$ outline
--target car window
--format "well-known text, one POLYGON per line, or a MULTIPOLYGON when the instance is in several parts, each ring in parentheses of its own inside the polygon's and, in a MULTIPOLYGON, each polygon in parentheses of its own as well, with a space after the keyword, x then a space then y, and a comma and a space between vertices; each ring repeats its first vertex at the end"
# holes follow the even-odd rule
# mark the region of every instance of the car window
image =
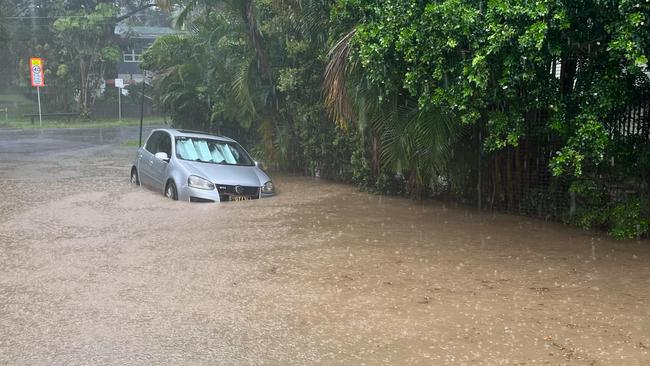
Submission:
POLYGON ((158 144, 160 140, 163 135, 163 132, 159 131, 155 131, 148 139, 146 145, 145 144, 145 149, 151 153, 154 154, 157 152, 158 144))
POLYGON ((233 153, 233 148, 229 145, 224 145, 226 144, 219 146, 218 144, 216 147, 221 149, 222 154, 225 156, 225 159, 228 164, 235 164, 237 163, 237 159, 235 157, 233 153))
POLYGON ((212 158, 212 156, 209 149, 207 141, 203 140, 197 140, 192 142, 198 154, 201 161, 210 161, 212 158))
POLYGON ((208 163, 247 166, 251 166, 255 164, 245 151, 237 143, 213 139, 196 137, 176 137, 176 157, 183 160, 198 161, 208 163))
POLYGON ((177 151, 177 155, 183 159, 188 160, 198 160, 198 155, 195 149, 191 139, 177 139, 176 141, 177 151))
POLYGON ((161 137, 158 144, 156 151, 157 152, 165 152, 169 158, 170 156, 171 158, 171 137, 169 134, 165 133, 161 133, 161 137))

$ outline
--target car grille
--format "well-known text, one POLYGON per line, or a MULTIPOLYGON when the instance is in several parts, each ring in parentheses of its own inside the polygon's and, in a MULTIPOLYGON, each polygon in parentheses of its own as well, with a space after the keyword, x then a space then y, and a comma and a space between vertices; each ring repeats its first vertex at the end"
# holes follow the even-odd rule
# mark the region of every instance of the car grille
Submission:
POLYGON ((215 201, 210 199, 206 199, 198 197, 190 196, 190 202, 210 203, 214 203, 215 201))
POLYGON ((220 197, 221 201, 230 201, 230 196, 243 196, 248 197, 251 199, 259 199, 260 189, 261 188, 257 187, 241 186, 216 184, 220 197))

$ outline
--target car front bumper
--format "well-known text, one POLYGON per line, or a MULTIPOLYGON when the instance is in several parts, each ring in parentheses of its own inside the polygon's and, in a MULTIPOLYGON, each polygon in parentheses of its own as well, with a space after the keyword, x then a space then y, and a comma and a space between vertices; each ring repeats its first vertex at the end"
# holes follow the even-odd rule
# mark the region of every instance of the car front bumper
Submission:
MULTIPOLYGON (((179 194, 178 199, 182 201, 211 203, 214 202, 231 201, 230 196, 222 191, 220 195, 219 189, 211 190, 207 190, 195 188, 186 185, 180 189, 178 193, 179 194)), ((267 198, 274 196, 276 193, 265 193, 261 192, 261 187, 257 188, 257 193, 245 195, 250 199, 267 198)))
POLYGON ((182 201, 197 202, 220 202, 220 196, 217 190, 208 190, 195 188, 185 185, 180 189, 178 193, 179 195, 178 199, 182 201))

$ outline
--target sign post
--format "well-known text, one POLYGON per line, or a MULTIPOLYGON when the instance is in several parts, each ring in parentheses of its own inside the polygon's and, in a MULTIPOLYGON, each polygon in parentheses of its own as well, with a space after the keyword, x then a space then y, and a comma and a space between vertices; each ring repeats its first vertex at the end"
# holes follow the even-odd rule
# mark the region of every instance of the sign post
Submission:
POLYGON ((122 90, 124 87, 124 83, 123 79, 115 79, 115 85, 118 89, 118 118, 121 123, 122 118, 121 101, 122 90))
POLYGON ((39 116, 39 126, 42 127, 42 113, 40 95, 40 87, 45 86, 44 81, 44 77, 43 60, 40 58, 30 58, 30 68, 31 80, 32 86, 37 88, 37 93, 39 116))

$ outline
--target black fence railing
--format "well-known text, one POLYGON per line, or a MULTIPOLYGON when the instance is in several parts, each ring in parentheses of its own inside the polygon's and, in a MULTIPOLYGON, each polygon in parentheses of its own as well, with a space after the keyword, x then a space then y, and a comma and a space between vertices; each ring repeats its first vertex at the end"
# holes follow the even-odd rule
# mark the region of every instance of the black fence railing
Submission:
MULTIPOLYGON (((111 103, 99 103, 94 105, 91 109, 92 117, 95 118, 118 118, 118 107, 117 103, 113 102, 111 103)), ((121 108, 122 110, 122 118, 139 118, 141 114, 141 104, 131 104, 123 103, 121 108)), ((163 113, 158 110, 151 102, 145 102, 143 111, 144 117, 162 117, 163 113)))
MULTIPOLYGON (((543 113, 527 115, 525 136, 516 147, 509 147, 493 152, 480 152, 480 128, 469 127, 454 152, 454 165, 458 167, 456 174, 452 168, 448 186, 444 187, 446 193, 459 201, 476 204, 483 208, 543 218, 549 220, 567 220, 576 210, 576 199, 570 192, 571 178, 553 176, 550 166, 551 159, 562 145, 547 129, 548 116, 543 113)), ((635 168, 643 164, 639 159, 650 158, 650 100, 641 98, 628 107, 612 115, 606 125, 610 138, 609 159, 589 173, 589 178, 597 180, 609 193, 612 202, 622 201, 628 198, 648 193, 650 173, 635 168)))
POLYGON ((641 140, 650 141, 650 100, 645 98, 637 103, 627 107, 626 109, 614 116, 614 117, 607 127, 611 137, 615 139, 626 139, 631 137, 636 140, 641 140))

